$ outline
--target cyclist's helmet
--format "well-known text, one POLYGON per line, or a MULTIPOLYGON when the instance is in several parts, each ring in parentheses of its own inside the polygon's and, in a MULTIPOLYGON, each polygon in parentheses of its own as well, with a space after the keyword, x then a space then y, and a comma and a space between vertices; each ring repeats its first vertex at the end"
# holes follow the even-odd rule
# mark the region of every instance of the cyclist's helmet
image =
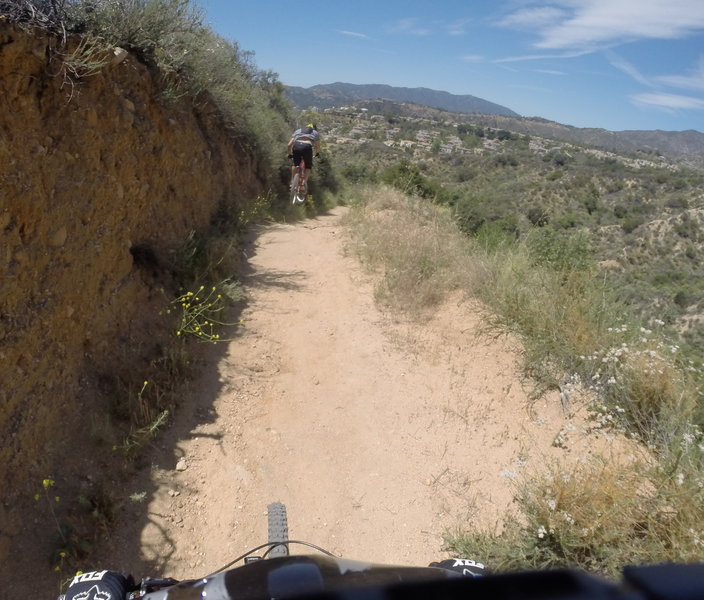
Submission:
POLYGON ((310 130, 309 132, 313 130, 317 131, 317 124, 313 123, 309 123, 306 127, 310 130))

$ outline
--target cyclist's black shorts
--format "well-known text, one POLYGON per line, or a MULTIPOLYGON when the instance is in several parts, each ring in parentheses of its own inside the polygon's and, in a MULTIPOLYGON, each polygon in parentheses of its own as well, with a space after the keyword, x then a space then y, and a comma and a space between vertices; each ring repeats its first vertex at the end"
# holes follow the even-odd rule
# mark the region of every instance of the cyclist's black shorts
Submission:
POLYGON ((292 150, 293 156, 293 162, 295 166, 299 166, 302 159, 305 161, 306 169, 310 170, 313 166, 313 148, 312 144, 301 142, 294 142, 292 150))

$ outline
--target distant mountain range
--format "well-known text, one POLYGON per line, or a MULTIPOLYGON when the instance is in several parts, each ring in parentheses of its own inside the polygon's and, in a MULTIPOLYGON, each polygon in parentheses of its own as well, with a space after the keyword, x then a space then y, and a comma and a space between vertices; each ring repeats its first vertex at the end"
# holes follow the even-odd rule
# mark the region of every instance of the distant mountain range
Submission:
POLYGON ((308 88, 289 86, 287 90, 288 96, 296 107, 303 109, 314 106, 321 108, 337 107, 365 100, 386 99, 401 102, 409 102, 452 112, 474 114, 493 114, 514 117, 521 115, 505 107, 471 95, 454 95, 447 92, 423 88, 408 88, 377 84, 360 85, 336 82, 332 84, 318 85, 308 88))
POLYGON ((471 120, 487 126, 574 143, 581 145, 597 147, 619 153, 644 153, 664 156, 689 162, 693 166, 704 166, 704 133, 693 130, 679 131, 645 130, 635 130, 613 131, 597 128, 578 128, 539 118, 515 118, 496 115, 481 115, 471 120))
POLYGON ((525 118, 508 108, 471 95, 456 95, 426 88, 408 88, 377 84, 358 85, 341 82, 304 88, 292 86, 287 87, 288 97, 298 109, 316 107, 321 109, 354 104, 362 105, 371 102, 377 106, 384 103, 393 113, 392 104, 408 104, 394 107, 401 112, 418 112, 419 107, 428 107, 432 110, 444 111, 468 115, 469 120, 488 126, 580 144, 598 147, 617 152, 646 152, 684 160, 695 166, 704 166, 704 133, 694 130, 678 131, 645 130, 617 131, 595 128, 578 128, 535 117, 525 118))

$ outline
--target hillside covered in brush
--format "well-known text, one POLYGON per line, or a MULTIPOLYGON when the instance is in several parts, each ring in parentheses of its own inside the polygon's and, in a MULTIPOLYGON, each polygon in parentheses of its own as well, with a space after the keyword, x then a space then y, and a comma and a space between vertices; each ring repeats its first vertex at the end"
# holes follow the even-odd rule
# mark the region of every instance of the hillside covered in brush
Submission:
POLYGON ((455 95, 425 88, 408 88, 383 85, 358 85, 341 83, 304 88, 292 86, 286 87, 286 95, 297 108, 320 110, 351 105, 368 108, 380 114, 406 114, 410 116, 422 114, 435 118, 444 118, 442 112, 454 113, 451 119, 459 121, 467 120, 490 127, 596 147, 615 152, 626 153, 643 153, 657 156, 664 155, 695 165, 704 166, 704 133, 693 130, 681 131, 637 130, 612 131, 599 128, 580 128, 555 122, 536 116, 524 117, 505 107, 471 95, 455 95))
POLYGON ((503 236, 543 235, 546 248, 545 260, 596 263, 632 311, 668 322, 696 357, 704 350, 704 269, 698 259, 704 246, 704 171, 644 150, 627 153, 611 152, 589 145, 533 134, 507 127, 529 121, 489 116, 467 116, 416 106, 380 101, 327 110, 317 115, 340 174, 354 182, 383 182, 451 207, 462 230, 471 235, 485 235, 495 243, 503 236))
POLYGON ((310 107, 327 108, 346 105, 366 100, 386 99, 396 102, 408 102, 460 113, 479 114, 493 114, 519 118, 517 113, 508 108, 472 95, 457 95, 427 88, 411 88, 377 84, 369 84, 361 85, 337 82, 332 84, 318 85, 308 88, 287 86, 287 96, 298 109, 305 109, 310 107))

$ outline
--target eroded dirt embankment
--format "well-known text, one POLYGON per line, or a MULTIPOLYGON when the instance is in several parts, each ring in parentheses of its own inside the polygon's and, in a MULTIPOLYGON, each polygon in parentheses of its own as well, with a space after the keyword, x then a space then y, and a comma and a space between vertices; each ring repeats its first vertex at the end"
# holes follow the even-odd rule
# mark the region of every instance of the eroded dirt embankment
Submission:
POLYGON ((63 77, 57 41, 43 34, 30 35, 0 21, 0 352, 0 563, 5 567, 16 542, 26 534, 27 508, 31 519, 40 518, 32 497, 47 476, 58 480, 76 475, 101 453, 85 450, 79 452, 64 450, 64 442, 90 438, 99 422, 106 419, 107 406, 93 386, 101 373, 111 377, 136 371, 162 338, 164 323, 155 318, 165 301, 149 270, 167 264, 190 231, 206 227, 221 201, 238 204, 234 192, 253 199, 260 190, 254 163, 231 136, 211 106, 195 107, 187 101, 164 103, 154 75, 131 54, 74 85, 63 77))

